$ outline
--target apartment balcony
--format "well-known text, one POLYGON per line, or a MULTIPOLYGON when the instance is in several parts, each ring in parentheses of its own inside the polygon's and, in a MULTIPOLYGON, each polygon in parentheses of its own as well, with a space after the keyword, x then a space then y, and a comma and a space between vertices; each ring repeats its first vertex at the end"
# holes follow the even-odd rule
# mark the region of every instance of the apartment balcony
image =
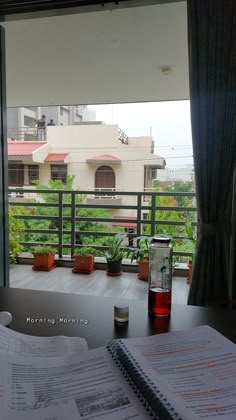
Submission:
MULTIPOLYGON (((158 233, 168 233, 168 227, 176 228, 177 234, 171 234, 173 240, 181 241, 187 238, 184 232, 186 219, 190 216, 195 226, 196 210, 193 204, 195 193, 171 192, 150 192, 98 191, 52 190, 24 189, 24 197, 20 196, 18 188, 10 188, 9 193, 9 207, 15 209, 15 217, 23 222, 21 237, 21 242, 24 252, 30 252, 35 246, 46 243, 57 249, 59 261, 65 258, 72 258, 75 247, 89 244, 99 251, 107 247, 107 238, 121 231, 122 225, 127 234, 127 245, 141 235, 153 236, 158 233), (174 196, 173 205, 157 205, 157 197, 169 197, 174 196), (177 200, 187 196, 188 206, 179 206, 177 200), (135 229, 131 230, 126 227, 132 222, 135 229), (168 218, 162 218, 168 214, 168 218)), ((182 249, 173 251, 177 257, 192 257, 192 252, 182 249)))
MULTIPOLYGON (((94 247, 95 251, 103 252, 107 247, 108 238, 122 230, 126 232, 127 236, 124 246, 135 244, 136 238, 141 235, 153 236, 158 228, 168 226, 184 228, 185 220, 188 214, 196 215, 196 207, 166 206, 156 206, 158 196, 188 197, 190 204, 194 197, 194 193, 187 193, 130 192, 116 191, 116 195, 122 199, 122 204, 114 204, 113 198, 109 198, 112 202, 107 203, 103 198, 96 199, 94 203, 88 203, 88 198, 92 195, 104 195, 97 191, 45 190, 25 189, 26 198, 18 196, 18 190, 10 188, 9 206, 14 209, 15 218, 23 223, 21 239, 23 250, 18 260, 19 264, 13 265, 10 270, 10 286, 13 287, 37 290, 48 290, 61 292, 107 296, 143 300, 147 300, 148 284, 144 281, 140 281, 137 277, 138 265, 128 259, 123 260, 122 276, 113 278, 106 275, 106 261, 104 257, 98 255, 95 259, 96 270, 90 276, 81 274, 77 275, 72 273, 74 248, 87 244, 94 247), (34 272, 31 267, 33 262, 32 250, 39 244, 47 244, 57 248, 56 262, 57 268, 51 272, 34 272), (176 215, 179 211, 183 216, 183 220, 162 220, 158 217, 160 211, 167 211, 176 215), (149 198, 149 201, 143 201, 144 196, 149 198), (143 216, 148 213, 148 220, 143 216), (114 211, 119 212, 114 216, 114 211)), ((175 267, 173 282, 173 303, 179 303, 186 304, 189 286, 186 282, 187 271, 179 270, 181 264, 177 263, 175 267)), ((174 255, 179 261, 188 259, 193 254, 187 250, 174 250, 174 255)))
MULTIPOLYGON (((46 128, 43 134, 42 138, 38 135, 36 127, 30 127, 24 126, 26 127, 10 128, 8 129, 7 134, 8 139, 10 139, 14 141, 34 141, 41 140, 46 141, 47 139, 47 132, 46 128)), ((35 123, 36 125, 36 120, 35 123)))
MULTIPOLYGON (((124 271, 120 278, 107 276, 105 270, 101 269, 97 269, 89 275, 85 274, 73 274, 71 268, 67 267, 59 267, 49 273, 45 272, 33 271, 31 265, 27 264, 18 264, 10 267, 10 287, 34 290, 49 291, 96 296, 103 296, 113 298, 117 300, 122 299, 131 299, 141 301, 146 301, 148 296, 148 282, 139 280, 135 272, 130 272, 124 271)), ((172 304, 187 304, 189 286, 186 282, 186 277, 183 272, 181 276, 173 276, 172 289, 172 304)))
POLYGON ((121 205, 122 203, 122 196, 116 194, 117 190, 114 188, 95 188, 94 191, 87 195, 86 200, 87 204, 94 204, 96 207, 96 204, 109 205, 113 206, 116 205, 121 205))

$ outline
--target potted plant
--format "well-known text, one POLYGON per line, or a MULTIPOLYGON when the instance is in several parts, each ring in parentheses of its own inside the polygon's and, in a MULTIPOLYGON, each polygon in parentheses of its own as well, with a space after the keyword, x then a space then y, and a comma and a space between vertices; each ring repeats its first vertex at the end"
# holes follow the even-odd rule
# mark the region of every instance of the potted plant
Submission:
POLYGON ((137 238, 137 247, 133 248, 129 248, 129 250, 127 254, 131 257, 131 263, 134 259, 138 263, 139 269, 138 274, 138 278, 141 280, 148 281, 149 275, 149 250, 150 244, 153 238, 151 237, 146 236, 142 236, 137 238))
POLYGON ((188 262, 189 274, 187 278, 187 283, 191 283, 193 269, 194 255, 196 244, 196 240, 193 226, 191 220, 187 220, 185 223, 185 230, 187 235, 187 239, 193 243, 194 245, 193 257, 188 262))
POLYGON ((47 245, 41 245, 36 247, 32 253, 34 257, 34 265, 32 268, 33 270, 42 271, 50 271, 56 267, 55 262, 55 254, 56 250, 51 247, 47 245))
POLYGON ((90 274, 93 270, 94 272, 95 265, 94 254, 94 250, 92 247, 82 246, 84 247, 79 247, 75 249, 73 257, 75 260, 75 266, 72 270, 73 273, 79 273, 90 274))
POLYGON ((122 274, 121 270, 121 266, 122 260, 127 251, 122 245, 123 241, 126 237, 126 234, 118 234, 114 236, 113 236, 112 240, 109 242, 108 249, 105 253, 105 255, 107 262, 107 274, 111 276, 119 276, 122 274))

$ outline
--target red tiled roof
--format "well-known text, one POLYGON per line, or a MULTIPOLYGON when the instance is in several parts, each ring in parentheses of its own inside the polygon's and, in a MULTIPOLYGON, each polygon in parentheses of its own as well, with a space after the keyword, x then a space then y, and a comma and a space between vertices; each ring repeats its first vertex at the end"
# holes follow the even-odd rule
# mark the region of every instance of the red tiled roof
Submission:
POLYGON ((33 142, 23 141, 8 141, 8 156, 27 156, 31 155, 31 154, 42 146, 46 144, 46 142, 37 141, 33 142))
POLYGON ((47 162, 64 162, 65 159, 68 155, 68 153, 50 153, 52 154, 48 154, 44 161, 47 162))
POLYGON ((117 163, 120 163, 121 161, 120 159, 116 157, 111 155, 106 154, 104 155, 100 155, 90 158, 85 161, 88 163, 105 162, 117 163))
MULTIPOLYGON (((112 226, 116 226, 129 227, 135 228, 137 225, 137 223, 131 222, 112 222, 112 226)), ((136 222, 137 218, 136 217, 128 216, 120 216, 116 218, 120 219, 131 220, 135 220, 136 222)))

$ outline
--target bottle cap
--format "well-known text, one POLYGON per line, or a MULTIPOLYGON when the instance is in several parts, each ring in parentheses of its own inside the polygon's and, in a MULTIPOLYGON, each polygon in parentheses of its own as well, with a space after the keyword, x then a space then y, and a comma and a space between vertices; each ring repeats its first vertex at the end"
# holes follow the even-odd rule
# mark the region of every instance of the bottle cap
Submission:
POLYGON ((129 312, 129 306, 127 305, 114 305, 114 310, 115 314, 119 315, 120 314, 128 314, 129 312))
POLYGON ((170 238, 168 237, 157 237, 157 236, 153 238, 153 242, 164 243, 170 243, 170 238))

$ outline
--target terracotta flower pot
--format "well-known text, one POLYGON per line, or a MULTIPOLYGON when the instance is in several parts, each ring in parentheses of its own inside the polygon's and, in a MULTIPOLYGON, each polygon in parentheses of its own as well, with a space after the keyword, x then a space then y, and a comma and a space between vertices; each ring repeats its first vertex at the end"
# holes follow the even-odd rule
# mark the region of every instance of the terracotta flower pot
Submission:
POLYGON ((139 268, 138 277, 139 279, 144 281, 148 281, 149 275, 149 261, 145 259, 141 261, 139 261, 139 268))
POLYGON ((191 259, 188 263, 189 272, 189 276, 187 278, 187 282, 188 284, 191 283, 192 278, 193 266, 191 259))
POLYGON ((90 274, 93 270, 94 272, 95 264, 94 257, 93 255, 83 256, 77 255, 72 256, 75 258, 75 266, 72 270, 73 273, 75 273, 90 274))
POLYGON ((55 253, 41 254, 43 253, 34 253, 33 251, 34 261, 34 265, 32 268, 33 270, 42 271, 50 271, 55 268, 56 268, 55 261, 55 253))

